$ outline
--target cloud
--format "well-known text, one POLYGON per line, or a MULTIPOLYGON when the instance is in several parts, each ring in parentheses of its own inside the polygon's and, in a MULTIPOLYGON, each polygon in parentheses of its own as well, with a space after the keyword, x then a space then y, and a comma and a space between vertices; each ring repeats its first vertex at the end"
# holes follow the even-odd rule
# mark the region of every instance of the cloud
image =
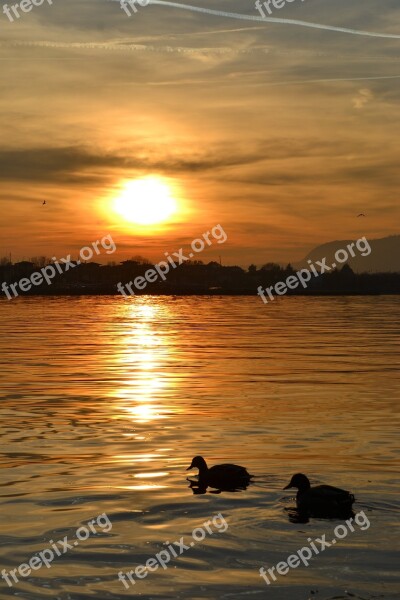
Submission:
POLYGON ((234 152, 232 148, 225 147, 204 153, 193 153, 187 156, 166 154, 156 157, 137 151, 137 156, 133 153, 124 154, 103 153, 77 146, 73 147, 56 148, 52 147, 21 149, 0 149, 0 179, 7 181, 51 181, 61 183, 80 184, 90 182, 100 182, 105 180, 110 170, 118 170, 126 174, 130 171, 155 171, 173 174, 212 171, 224 168, 247 165, 256 163, 263 159, 263 148, 261 147, 251 152, 234 152))
POLYGON ((367 88, 363 88, 358 91, 358 95, 357 96, 353 98, 353 105, 355 109, 359 110, 363 108, 372 100, 373 96, 373 94, 371 90, 367 88))

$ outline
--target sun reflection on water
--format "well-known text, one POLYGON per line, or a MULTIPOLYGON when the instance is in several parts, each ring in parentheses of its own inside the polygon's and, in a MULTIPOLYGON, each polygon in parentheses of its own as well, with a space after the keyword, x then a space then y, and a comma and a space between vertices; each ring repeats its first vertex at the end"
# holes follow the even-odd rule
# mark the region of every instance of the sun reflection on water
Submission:
MULTIPOLYGON (((124 328, 114 355, 115 369, 118 373, 118 383, 109 394, 114 399, 112 410, 116 418, 124 418, 131 422, 134 428, 131 433, 125 433, 126 437, 131 437, 133 443, 143 444, 147 437, 157 436, 160 421, 171 419, 178 411, 167 399, 172 397, 175 384, 169 368, 175 350, 170 337, 163 333, 163 328, 159 326, 163 319, 171 319, 169 306, 158 304, 157 298, 142 297, 133 299, 123 307, 124 311, 122 318, 124 328)), ((154 472, 138 473, 134 477, 153 478, 169 475, 161 470, 159 461, 163 462, 165 447, 160 455, 160 449, 156 449, 156 454, 129 454, 113 456, 117 463, 152 463, 154 472)), ((131 485, 126 489, 148 489, 161 486, 157 483, 141 484, 131 485)))
POLYGON ((116 349, 115 362, 123 382, 110 393, 117 401, 115 408, 126 413, 128 418, 135 422, 149 422, 159 419, 170 418, 173 411, 172 407, 164 405, 167 389, 173 386, 172 380, 164 366, 166 361, 170 361, 173 350, 170 343, 157 326, 161 319, 169 317, 169 308, 165 306, 161 307, 156 300, 149 297, 140 297, 127 304, 125 318, 128 323, 126 330, 121 337, 121 346, 116 349))

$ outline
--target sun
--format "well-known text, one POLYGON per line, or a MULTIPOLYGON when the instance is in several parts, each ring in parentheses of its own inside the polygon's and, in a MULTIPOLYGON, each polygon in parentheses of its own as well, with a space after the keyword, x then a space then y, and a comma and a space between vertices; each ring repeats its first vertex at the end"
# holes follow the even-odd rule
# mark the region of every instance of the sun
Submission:
POLYGON ((114 201, 114 210, 127 221, 141 225, 152 225, 164 222, 170 218, 177 210, 178 207, 170 185, 160 177, 152 176, 129 181, 124 184, 122 191, 114 201))

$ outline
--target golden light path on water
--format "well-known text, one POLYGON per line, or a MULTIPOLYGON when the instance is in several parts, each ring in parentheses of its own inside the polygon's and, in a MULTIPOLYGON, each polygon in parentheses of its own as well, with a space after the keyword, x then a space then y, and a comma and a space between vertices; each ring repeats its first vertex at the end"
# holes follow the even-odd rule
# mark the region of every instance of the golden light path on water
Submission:
MULTIPOLYGON (((115 354, 115 359, 118 365, 118 369, 123 371, 127 376, 123 386, 115 389, 112 394, 116 399, 114 407, 119 415, 125 413, 127 419, 134 423, 147 424, 151 427, 151 423, 158 420, 169 419, 174 411, 178 413, 178 409, 160 405, 158 401, 161 393, 165 397, 167 388, 173 386, 172 379, 160 374, 162 367, 160 358, 165 359, 172 351, 165 337, 159 335, 154 326, 158 318, 162 318, 161 312, 168 311, 167 307, 162 308, 149 298, 140 298, 133 302, 127 301, 127 316, 133 324, 122 337, 122 344, 115 354)), ((131 463, 149 463, 161 457, 160 453, 137 455, 115 455, 116 462, 131 463)), ((153 471, 136 473, 132 476, 136 479, 151 479, 169 476, 168 472, 153 471)), ((168 487, 157 483, 120 486, 121 489, 142 490, 159 489, 168 487)), ((134 435, 137 441, 146 437, 134 435)))

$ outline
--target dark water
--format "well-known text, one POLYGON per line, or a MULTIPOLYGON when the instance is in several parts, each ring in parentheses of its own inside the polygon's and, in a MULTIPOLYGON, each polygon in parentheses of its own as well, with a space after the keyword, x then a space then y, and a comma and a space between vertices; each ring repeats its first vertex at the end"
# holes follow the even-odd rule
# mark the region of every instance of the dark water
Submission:
POLYGON ((269 598, 275 600, 400 598, 398 562, 399 472, 398 420, 399 388, 399 298, 288 298, 265 307, 258 298, 26 298, 0 302, 2 366, 0 374, 1 445, 0 486, 0 568, 8 572, 60 539, 76 540, 75 530, 105 512, 113 529, 101 528, 57 559, 10 586, 0 578, 0 598, 113 599, 135 596, 160 599, 269 598), (338 521, 312 519, 307 523, 291 523, 287 509, 294 505, 292 494, 281 490, 297 470, 307 473, 313 482, 326 482, 352 490, 356 496, 355 512, 364 511, 371 525, 363 531, 358 527, 333 546, 268 586, 259 575, 260 567, 270 568, 324 533, 329 540, 338 521), (258 477, 245 492, 195 495, 188 485, 186 468, 195 454, 203 454, 211 464, 230 461, 242 464, 258 477), (118 579, 118 572, 134 569, 183 536, 190 541, 193 530, 220 513, 229 525, 226 531, 216 529, 177 558, 127 589, 118 579))

